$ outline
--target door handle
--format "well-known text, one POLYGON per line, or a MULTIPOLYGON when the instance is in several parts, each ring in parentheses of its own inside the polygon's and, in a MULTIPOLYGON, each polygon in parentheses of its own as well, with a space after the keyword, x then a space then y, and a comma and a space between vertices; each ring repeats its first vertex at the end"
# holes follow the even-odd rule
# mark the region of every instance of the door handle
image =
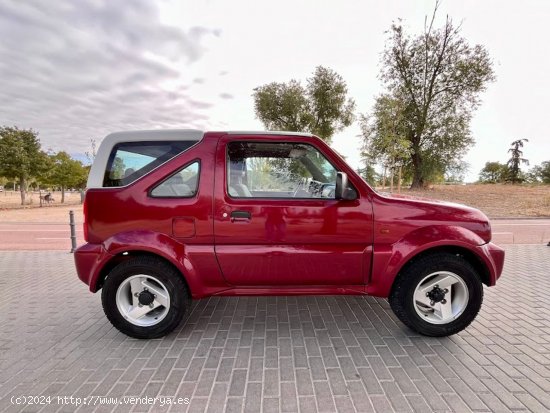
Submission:
POLYGON ((251 218, 251 213, 247 211, 243 211, 237 210, 231 212, 231 220, 232 222, 241 221, 249 221, 251 218))

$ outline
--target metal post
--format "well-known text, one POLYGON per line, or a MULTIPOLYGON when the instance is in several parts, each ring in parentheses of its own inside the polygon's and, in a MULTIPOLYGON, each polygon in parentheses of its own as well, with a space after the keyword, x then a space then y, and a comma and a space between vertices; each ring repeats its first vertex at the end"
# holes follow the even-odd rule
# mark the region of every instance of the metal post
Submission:
POLYGON ((76 241, 76 236, 75 225, 74 214, 73 210, 69 210, 70 224, 70 230, 71 236, 70 234, 71 242, 71 251, 69 252, 73 253, 76 249, 77 246, 76 241))

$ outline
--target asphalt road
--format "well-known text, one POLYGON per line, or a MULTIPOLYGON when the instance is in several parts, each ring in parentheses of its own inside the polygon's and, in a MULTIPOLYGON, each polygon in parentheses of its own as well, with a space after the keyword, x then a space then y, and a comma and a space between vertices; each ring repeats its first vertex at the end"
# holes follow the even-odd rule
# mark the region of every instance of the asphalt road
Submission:
MULTIPOLYGON (((70 228, 68 223, 61 224, 43 223, 0 223, 0 250, 49 250, 70 251, 71 246, 70 237, 70 228)), ((550 219, 509 219, 505 220, 492 220, 493 236, 493 242, 500 245, 509 244, 547 244, 550 240, 550 219)), ((77 245, 84 243, 81 224, 76 224, 77 245)))

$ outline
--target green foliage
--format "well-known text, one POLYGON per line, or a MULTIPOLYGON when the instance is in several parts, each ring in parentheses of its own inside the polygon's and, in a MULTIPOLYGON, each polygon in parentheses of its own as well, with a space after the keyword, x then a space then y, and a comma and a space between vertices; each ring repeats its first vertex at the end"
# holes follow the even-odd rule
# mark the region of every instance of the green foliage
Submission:
POLYGON ((84 187, 87 177, 86 170, 80 161, 72 159, 68 153, 62 151, 52 156, 53 164, 54 164, 51 179, 54 184, 67 187, 84 187))
POLYGON ((347 97, 348 92, 346 83, 340 75, 330 69, 318 66, 311 78, 307 79, 307 86, 303 87, 298 81, 292 80, 286 83, 279 83, 275 82, 255 88, 253 94, 254 100, 255 114, 268 130, 306 131, 315 134, 330 143, 332 136, 353 122, 355 105, 354 101, 347 97))
POLYGON ((70 188, 81 188, 85 187, 88 171, 80 161, 72 159, 68 153, 62 151, 50 156, 50 162, 51 168, 47 174, 43 178, 47 183, 61 187, 62 193, 62 198, 61 202, 64 202, 65 189, 70 188))
MULTIPOLYGON (((443 27, 438 30, 433 27, 437 4, 431 22, 425 26, 424 33, 416 37, 406 34, 401 24, 393 24, 389 31, 390 37, 382 57, 382 69, 381 76, 387 88, 389 99, 398 101, 402 118, 400 129, 410 145, 407 167, 411 169, 413 174, 412 187, 425 186, 433 176, 441 176, 446 172, 448 164, 459 161, 474 141, 470 132, 470 122, 473 112, 479 104, 479 95, 494 78, 492 63, 486 49, 480 45, 470 46, 466 40, 460 36, 460 26, 456 28, 448 17, 443 27)), ((378 116, 376 105, 373 116, 378 116)))
POLYGON ((125 170, 127 168, 122 158, 117 156, 114 160, 112 165, 110 174, 112 179, 118 180, 119 179, 123 179, 125 170))
POLYGON ((508 169, 507 165, 496 162, 486 162, 485 166, 481 171, 479 175, 479 181, 483 183, 504 183, 508 175, 508 169))
POLYGON ((468 163, 463 161, 458 161, 460 162, 451 163, 447 165, 446 170, 444 174, 444 181, 447 183, 464 183, 465 176, 471 166, 468 163))
POLYGON ((368 183, 373 187, 379 184, 380 178, 379 174, 378 174, 373 166, 369 164, 368 164, 363 168, 362 168, 357 171, 360 176, 368 183))
POLYGON ((538 168, 538 176, 541 182, 545 184, 550 184, 550 161, 544 161, 538 168))
POLYGON ((362 157, 366 164, 373 160, 387 167, 392 167, 405 164, 410 157, 410 151, 411 143, 406 137, 405 116, 402 101, 386 94, 379 96, 376 100, 372 115, 362 115, 360 118, 360 126, 363 139, 362 152, 362 157))
POLYGON ((542 182, 546 184, 550 184, 550 161, 546 161, 541 164, 539 172, 539 176, 542 182))
POLYGON ((546 161, 541 163, 541 165, 537 165, 533 167, 527 175, 528 182, 533 183, 537 183, 550 184, 550 161, 546 161))
POLYGON ((507 151, 511 154, 511 158, 507 161, 508 169, 508 175, 507 180, 513 184, 517 183, 521 183, 524 179, 521 175, 520 164, 524 164, 529 165, 529 161, 523 157, 523 152, 520 148, 524 147, 524 142, 528 142, 528 139, 519 139, 511 143, 511 148, 507 151))
POLYGON ((31 129, 26 130, 15 127, 0 127, 0 175, 17 181, 20 186, 21 198, 21 204, 24 205, 25 201, 25 193, 29 179, 39 176, 47 166, 47 156, 41 149, 38 133, 31 129))

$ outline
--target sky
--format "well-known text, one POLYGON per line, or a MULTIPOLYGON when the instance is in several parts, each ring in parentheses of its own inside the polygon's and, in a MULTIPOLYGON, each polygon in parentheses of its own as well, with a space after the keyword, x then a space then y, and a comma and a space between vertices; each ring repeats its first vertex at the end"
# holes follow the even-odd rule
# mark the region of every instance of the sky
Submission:
MULTIPOLYGON (((384 1, 339 1, 177 0, 128 0, 30 1, 2 0, 0 6, 0 124, 37 130, 44 149, 64 150, 77 157, 90 150, 90 139, 99 143, 107 133, 123 130, 170 128, 196 128, 206 130, 262 130, 263 126, 254 115, 252 92, 255 87, 275 81, 284 82, 293 79, 305 82, 319 64, 339 72, 347 83, 350 96, 357 102, 357 114, 370 112, 376 96, 385 90, 379 76, 381 54, 387 43, 387 32, 392 22, 402 19, 408 33, 421 33, 426 15, 432 12, 435 1, 388 0, 384 1)), ((440 6, 435 25, 441 26, 447 14, 457 23, 462 23, 462 35, 472 44, 484 44, 493 60, 496 79, 481 96, 482 102, 472 121, 471 130, 476 142, 464 159, 470 166, 466 181, 474 181, 486 161, 507 161, 510 142, 520 138, 528 138, 523 154, 534 165, 550 159, 550 136, 545 125, 550 91, 550 55, 547 50, 550 1, 444 0, 440 6)), ((354 124, 333 137, 333 145, 355 169, 359 165, 359 126, 354 124)))

